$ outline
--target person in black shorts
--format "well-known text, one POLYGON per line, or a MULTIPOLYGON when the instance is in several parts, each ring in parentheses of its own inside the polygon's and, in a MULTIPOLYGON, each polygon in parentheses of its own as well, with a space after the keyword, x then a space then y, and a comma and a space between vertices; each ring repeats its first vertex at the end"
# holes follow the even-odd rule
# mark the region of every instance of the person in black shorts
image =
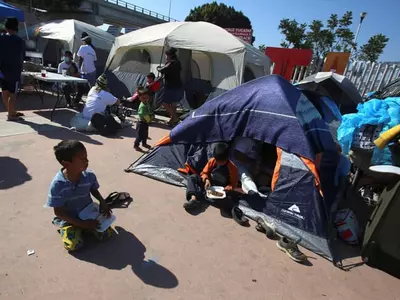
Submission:
POLYGON ((182 69, 181 64, 177 56, 177 49, 171 48, 166 51, 165 50, 166 60, 164 67, 158 66, 157 69, 162 75, 164 79, 164 87, 163 91, 160 95, 161 101, 165 109, 171 118, 168 122, 169 126, 174 126, 178 124, 180 120, 177 114, 177 104, 181 101, 184 96, 184 92, 183 85, 181 78, 181 73, 182 69))
POLYGON ((2 90, 2 96, 4 104, 8 112, 8 121, 15 121, 21 118, 24 115, 15 109, 16 94, 21 77, 21 76, 25 54, 25 41, 17 35, 19 22, 16 18, 6 18, 5 27, 7 34, 0 35, 0 86, 2 90))

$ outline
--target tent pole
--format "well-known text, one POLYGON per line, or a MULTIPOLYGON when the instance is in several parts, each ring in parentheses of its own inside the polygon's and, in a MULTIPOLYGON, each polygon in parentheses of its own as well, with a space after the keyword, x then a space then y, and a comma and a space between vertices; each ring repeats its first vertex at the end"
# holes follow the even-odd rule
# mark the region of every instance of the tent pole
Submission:
POLYGON ((27 29, 26 22, 24 22, 25 32, 26 32, 27 40, 29 40, 28 30, 27 29))
POLYGON ((104 71, 105 74, 106 72, 106 70, 107 72, 110 67, 115 57, 115 53, 110 62, 106 67, 104 71))
MULTIPOLYGON (((163 46, 160 58, 159 66, 161 66, 162 61, 163 57, 166 44, 166 40, 165 39, 163 46)), ((158 76, 159 78, 160 73, 158 70, 157 78, 158 76)))

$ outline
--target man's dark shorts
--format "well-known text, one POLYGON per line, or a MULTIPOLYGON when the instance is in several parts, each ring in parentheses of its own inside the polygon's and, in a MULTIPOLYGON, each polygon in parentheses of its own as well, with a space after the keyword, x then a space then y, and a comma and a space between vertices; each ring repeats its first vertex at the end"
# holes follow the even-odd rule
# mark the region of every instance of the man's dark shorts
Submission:
POLYGON ((0 79, 0 85, 1 89, 5 91, 9 91, 10 93, 15 94, 18 89, 19 82, 17 81, 8 81, 4 79, 0 79))

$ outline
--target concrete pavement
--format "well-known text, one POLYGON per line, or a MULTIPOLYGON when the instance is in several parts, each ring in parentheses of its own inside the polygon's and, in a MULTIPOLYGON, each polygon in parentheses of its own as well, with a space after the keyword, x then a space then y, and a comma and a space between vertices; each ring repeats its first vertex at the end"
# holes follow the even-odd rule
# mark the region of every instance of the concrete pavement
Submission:
MULTIPOLYGON (((0 113, 0 299, 148 299, 269 299, 301 300, 306 299, 350 299, 355 300, 400 299, 400 285, 398 280, 380 271, 364 266, 354 268, 348 272, 341 271, 325 260, 309 252, 309 265, 296 264, 276 248, 274 241, 268 240, 254 229, 254 224, 249 228, 242 228, 231 220, 222 217, 217 209, 210 208, 198 216, 189 215, 182 208, 184 190, 133 174, 127 174, 123 170, 139 156, 132 149, 134 129, 125 129, 121 137, 112 139, 99 136, 76 133, 65 128, 68 111, 59 112, 51 124, 47 112, 27 110, 26 124, 10 123, 5 121, 6 113, 0 113), (62 139, 77 139, 84 142, 88 150, 90 165, 97 175, 103 196, 115 190, 129 192, 134 200, 128 208, 115 209, 118 234, 110 241, 100 244, 92 242, 81 252, 73 256, 64 251, 60 238, 51 223, 52 210, 43 207, 50 182, 59 168, 51 148, 62 139), (35 249, 35 255, 27 256, 27 249, 35 249)), ((166 130, 150 127, 150 136, 153 143, 166 134, 166 130)))

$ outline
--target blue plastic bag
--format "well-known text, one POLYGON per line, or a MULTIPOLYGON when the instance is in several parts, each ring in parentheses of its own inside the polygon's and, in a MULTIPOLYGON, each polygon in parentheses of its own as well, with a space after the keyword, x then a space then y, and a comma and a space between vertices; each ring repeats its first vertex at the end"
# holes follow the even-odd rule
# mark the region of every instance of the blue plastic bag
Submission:
MULTIPOLYGON (((391 97, 384 100, 373 99, 365 103, 359 104, 357 107, 358 113, 348 114, 343 116, 341 124, 338 130, 338 138, 343 151, 343 154, 348 155, 352 145, 354 132, 363 125, 376 125, 383 124, 382 132, 392 128, 400 123, 400 97, 391 97)), ((374 149, 371 164, 373 165, 392 164, 391 154, 389 149, 387 146, 385 149, 381 150, 377 148, 374 149)))

